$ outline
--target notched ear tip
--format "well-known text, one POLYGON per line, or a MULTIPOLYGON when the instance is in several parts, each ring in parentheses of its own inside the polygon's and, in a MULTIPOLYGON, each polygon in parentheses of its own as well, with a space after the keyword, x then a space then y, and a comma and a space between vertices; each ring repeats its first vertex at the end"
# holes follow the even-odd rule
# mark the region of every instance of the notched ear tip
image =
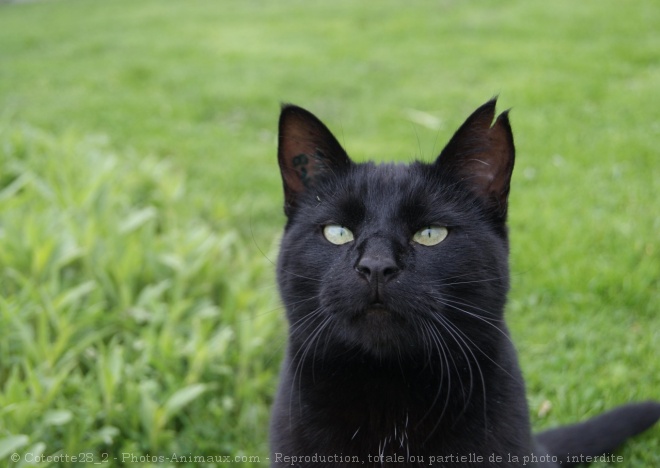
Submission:
POLYGON ((499 134, 503 133, 510 151, 514 151, 513 133, 510 122, 509 115, 511 109, 510 108, 500 113, 491 128, 490 132, 492 133, 499 134))
POLYGON ((486 109, 490 110, 494 113, 496 108, 498 97, 497 95, 496 95, 483 104, 480 108, 486 110, 486 109))
POLYGON ((496 123, 501 120, 505 124, 510 127, 509 122, 509 115, 512 109, 513 108, 508 108, 501 112, 498 116, 495 123, 496 123))
POLYGON ((459 130, 474 132, 475 131, 480 132, 486 131, 492 127, 496 114, 496 110, 497 98, 495 97, 478 107, 467 119, 463 125, 459 130))
POLYGON ((497 100, 498 102, 499 95, 495 95, 485 103, 484 103, 483 107, 484 106, 492 107, 494 109, 496 108, 497 100))
MULTIPOLYGON (((496 109, 499 96, 497 95, 476 109, 471 117, 483 118, 484 121, 488 119, 488 127, 495 126, 500 119, 508 125, 508 115, 511 110, 511 108, 506 109, 497 116, 497 119, 495 118, 496 114, 496 109)), ((468 121, 472 119, 469 117, 468 121)))
POLYGON ((461 181, 465 181, 473 192, 483 200, 488 207, 504 219, 506 215, 507 198, 509 190, 510 179, 514 164, 515 150, 508 109, 496 116, 496 96, 476 109, 456 132, 438 158, 435 164, 440 170, 455 174, 461 181))

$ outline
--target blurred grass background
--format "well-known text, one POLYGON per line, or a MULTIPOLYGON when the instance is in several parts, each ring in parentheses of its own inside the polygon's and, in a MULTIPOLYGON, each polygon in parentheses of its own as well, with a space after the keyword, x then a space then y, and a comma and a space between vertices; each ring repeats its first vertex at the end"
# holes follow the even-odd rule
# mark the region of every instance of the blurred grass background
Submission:
MULTIPOLYGON (((472 109, 499 93, 500 110, 511 107, 518 154, 510 205, 513 285, 507 316, 520 351, 536 429, 573 421, 628 401, 660 397, 660 167, 657 148, 660 126, 656 95, 660 78, 660 8, 652 2, 604 0, 538 2, 436 1, 382 2, 224 1, 197 0, 185 2, 65 0, 0 4, 0 463, 18 467, 33 465, 10 461, 11 454, 109 454, 110 465, 121 465, 121 455, 219 455, 267 457, 267 424, 285 333, 272 270, 283 220, 281 186, 275 155, 279 102, 295 102, 323 118, 356 160, 431 160, 472 109)), ((623 447, 626 467, 660 466, 659 427, 623 447)))

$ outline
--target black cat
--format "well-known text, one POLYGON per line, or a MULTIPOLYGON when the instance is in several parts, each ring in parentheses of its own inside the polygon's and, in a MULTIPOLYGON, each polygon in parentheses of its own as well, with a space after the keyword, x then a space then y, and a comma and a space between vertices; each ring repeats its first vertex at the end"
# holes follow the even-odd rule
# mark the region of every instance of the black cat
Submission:
POLYGON ((522 376, 503 316, 509 282, 506 216, 510 179, 514 164, 514 144, 507 113, 495 117, 495 99, 478 108, 459 129, 433 164, 354 164, 327 127, 308 111, 292 105, 283 106, 279 124, 279 163, 284 184, 286 223, 277 269, 279 287, 290 326, 288 346, 271 423, 271 460, 274 466, 436 466, 469 467, 550 466, 572 466, 611 451, 625 439, 650 427, 660 416, 660 404, 651 402, 625 406, 581 424, 532 436, 522 376))

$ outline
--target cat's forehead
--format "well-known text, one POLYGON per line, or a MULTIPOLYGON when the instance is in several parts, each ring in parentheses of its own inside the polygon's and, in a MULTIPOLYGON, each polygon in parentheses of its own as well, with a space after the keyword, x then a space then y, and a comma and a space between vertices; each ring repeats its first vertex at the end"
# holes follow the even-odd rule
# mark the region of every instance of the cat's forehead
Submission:
POLYGON ((364 236, 386 233, 391 236, 397 236, 423 224, 438 222, 452 222, 461 212, 456 210, 452 197, 447 197, 446 185, 431 165, 420 162, 414 162, 410 164, 395 164, 389 163, 379 164, 369 163, 353 164, 349 170, 324 179, 310 194, 304 206, 305 213, 299 218, 315 224, 337 223, 359 231, 364 236))
POLYGON ((422 190, 423 171, 419 164, 385 163, 378 164, 368 163, 359 166, 353 179, 352 195, 358 192, 363 199, 365 203, 380 205, 386 202, 392 203, 398 201, 408 200, 411 196, 420 195, 429 189, 428 185, 422 190))
POLYGON ((412 181, 411 166, 403 163, 382 163, 378 164, 372 163, 367 163, 363 165, 363 169, 366 174, 362 179, 371 189, 377 192, 381 189, 391 189, 395 187, 402 187, 409 186, 412 181))
POLYGON ((371 171, 375 176, 387 181, 401 181, 410 176, 411 164, 401 163, 385 162, 383 163, 367 163, 367 165, 371 167, 371 171))
POLYGON ((430 184, 424 166, 419 163, 408 164, 386 163, 376 164, 371 162, 355 165, 351 175, 344 181, 345 185, 338 195, 340 196, 340 206, 352 212, 357 207, 361 208, 367 217, 386 217, 390 219, 411 205, 426 205, 430 198, 434 197, 433 184, 430 184))
POLYGON ((336 173, 325 179, 310 193, 305 206, 307 219, 322 223, 330 221, 344 223, 350 226, 366 222, 377 228, 382 223, 391 226, 398 222, 408 223, 426 219, 434 220, 440 214, 453 206, 452 196, 448 197, 445 183, 431 165, 417 161, 410 164, 392 163, 384 163, 378 164, 371 162, 352 164, 348 171, 336 173))

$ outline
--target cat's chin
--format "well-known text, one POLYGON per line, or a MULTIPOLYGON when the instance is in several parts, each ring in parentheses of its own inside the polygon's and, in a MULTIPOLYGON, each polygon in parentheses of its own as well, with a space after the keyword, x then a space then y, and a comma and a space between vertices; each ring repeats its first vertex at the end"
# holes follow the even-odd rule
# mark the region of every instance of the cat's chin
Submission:
POLYGON ((372 304, 350 318, 346 326, 345 334, 353 344, 373 355, 382 358, 389 355, 400 356, 403 345, 406 341, 407 327, 405 321, 400 315, 381 304, 372 304))

